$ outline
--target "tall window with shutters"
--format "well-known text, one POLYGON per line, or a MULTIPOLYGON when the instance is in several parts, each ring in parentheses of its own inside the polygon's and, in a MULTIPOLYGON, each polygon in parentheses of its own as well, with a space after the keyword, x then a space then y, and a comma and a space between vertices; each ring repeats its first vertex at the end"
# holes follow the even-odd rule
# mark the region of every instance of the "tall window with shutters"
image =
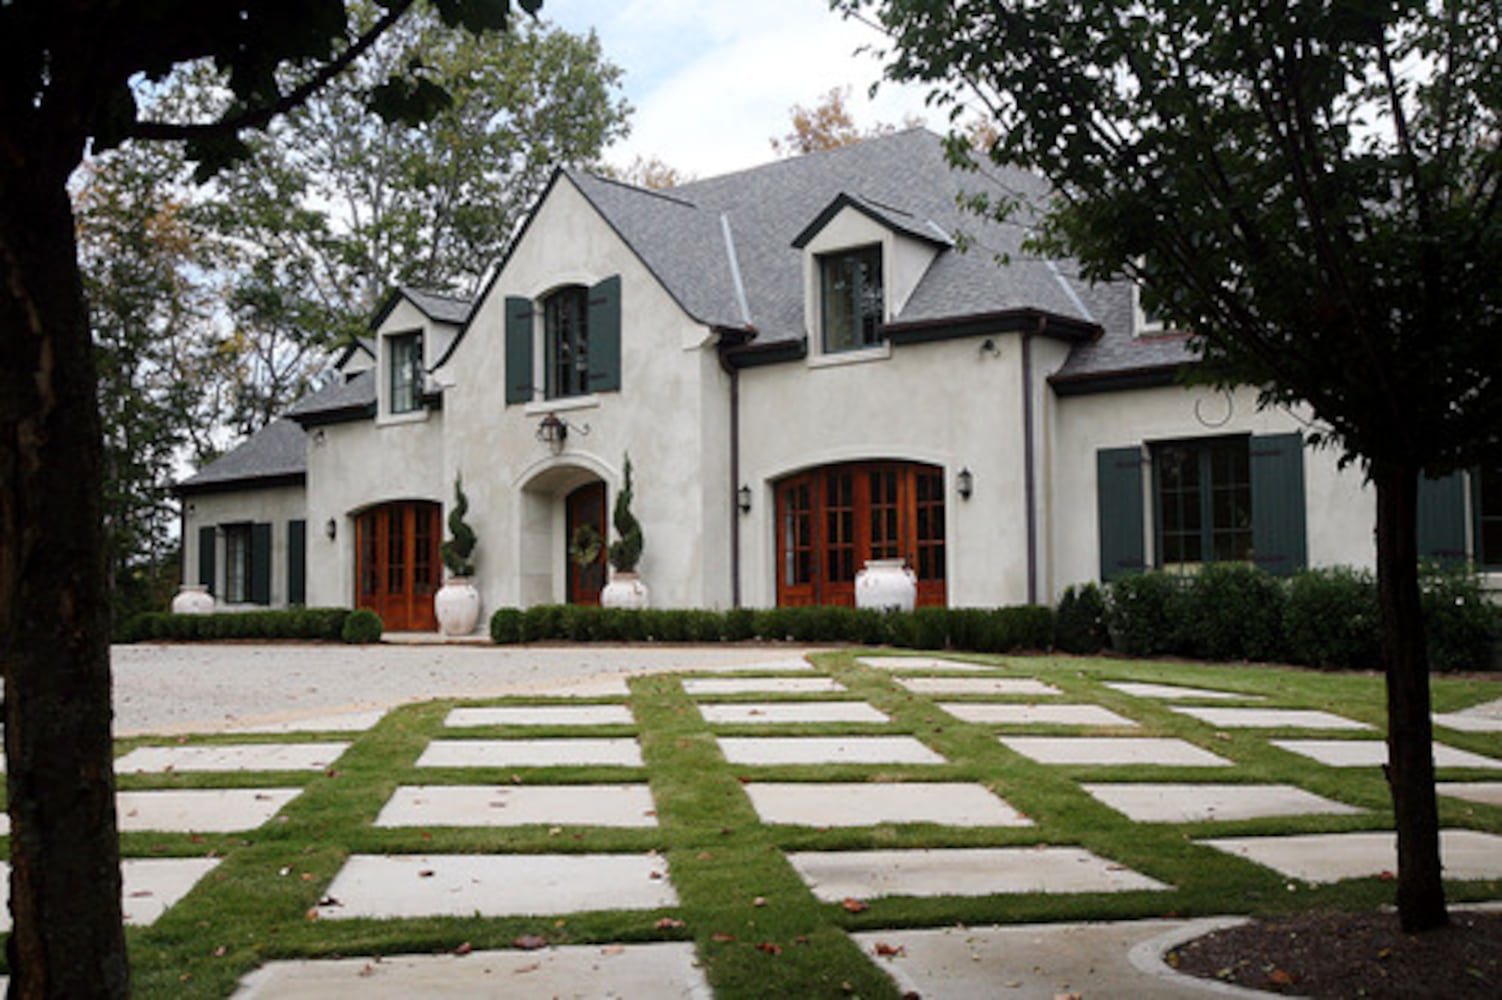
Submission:
POLYGON ((546 356, 546 396, 550 399, 581 395, 590 392, 590 339, 588 303, 588 289, 582 286, 569 286, 555 291, 544 300, 546 356))

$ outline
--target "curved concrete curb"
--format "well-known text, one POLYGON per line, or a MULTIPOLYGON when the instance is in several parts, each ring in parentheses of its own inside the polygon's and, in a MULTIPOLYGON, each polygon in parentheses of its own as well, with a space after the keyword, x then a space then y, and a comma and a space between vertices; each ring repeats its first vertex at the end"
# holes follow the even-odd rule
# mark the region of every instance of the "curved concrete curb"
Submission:
POLYGON ((1171 981, 1178 985, 1198 989, 1208 996, 1240 998, 1255 1000, 1272 996, 1289 997, 1291 994, 1276 994, 1180 973, 1167 964, 1164 957, 1167 952, 1204 935, 1248 923, 1251 918, 1230 916, 1197 919, 1139 943, 1130 949, 1128 959, 1132 966, 1142 973, 1171 981))

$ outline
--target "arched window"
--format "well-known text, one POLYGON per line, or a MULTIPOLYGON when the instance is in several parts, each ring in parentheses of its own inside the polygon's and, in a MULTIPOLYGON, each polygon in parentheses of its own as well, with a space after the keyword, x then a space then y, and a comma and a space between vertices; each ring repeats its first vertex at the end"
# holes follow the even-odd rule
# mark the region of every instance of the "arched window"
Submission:
POLYGON ((904 559, 917 575, 919 606, 943 606, 946 602, 945 511, 942 469, 934 466, 900 462, 862 462, 826 466, 787 477, 777 484, 777 600, 779 605, 837 604, 854 605, 854 575, 871 559, 904 559))

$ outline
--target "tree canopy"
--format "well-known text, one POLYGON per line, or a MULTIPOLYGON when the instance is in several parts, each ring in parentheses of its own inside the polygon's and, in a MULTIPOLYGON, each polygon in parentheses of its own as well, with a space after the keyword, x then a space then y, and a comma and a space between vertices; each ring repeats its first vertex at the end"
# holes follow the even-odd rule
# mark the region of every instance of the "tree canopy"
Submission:
POLYGON ((1315 436, 1363 464, 1376 487, 1379 572, 1389 704, 1390 775, 1399 837, 1399 905, 1405 927, 1416 930, 1445 922, 1437 843, 1426 662, 1419 623, 1414 534, 1417 478, 1498 459, 1502 431, 1502 150, 1502 18, 1490 0, 1334 0, 1320 4, 1267 0, 1002 0, 834 0, 847 14, 873 12, 891 36, 887 75, 932 84, 932 100, 958 117, 978 104, 997 127, 987 160, 958 135, 950 142, 955 161, 981 171, 990 160, 1034 169, 1052 181, 1054 197, 1047 206, 976 200, 975 208, 1004 218, 1037 211, 1036 248, 1075 257, 1089 278, 1131 277, 1141 283, 1145 306, 1191 329, 1205 378, 1257 387, 1264 403, 1309 407, 1318 423, 1315 436))

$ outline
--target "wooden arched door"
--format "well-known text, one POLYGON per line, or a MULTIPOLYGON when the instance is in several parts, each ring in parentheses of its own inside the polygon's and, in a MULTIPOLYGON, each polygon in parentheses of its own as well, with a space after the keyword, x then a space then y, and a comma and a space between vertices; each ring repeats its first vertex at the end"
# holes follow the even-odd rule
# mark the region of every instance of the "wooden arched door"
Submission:
POLYGON ((441 582, 440 554, 441 505, 426 501, 404 501, 380 505, 363 512, 356 520, 357 536, 356 555, 357 607, 373 609, 381 618, 386 631, 437 631, 433 597, 441 582))
POLYGON ((577 488, 568 494, 566 501, 565 559, 567 570, 567 601, 573 604, 598 605, 606 577, 606 546, 607 532, 605 516, 606 492, 604 482, 594 481, 577 488), (569 552, 576 530, 587 524, 593 527, 601 539, 598 555, 592 563, 581 567, 569 552))

